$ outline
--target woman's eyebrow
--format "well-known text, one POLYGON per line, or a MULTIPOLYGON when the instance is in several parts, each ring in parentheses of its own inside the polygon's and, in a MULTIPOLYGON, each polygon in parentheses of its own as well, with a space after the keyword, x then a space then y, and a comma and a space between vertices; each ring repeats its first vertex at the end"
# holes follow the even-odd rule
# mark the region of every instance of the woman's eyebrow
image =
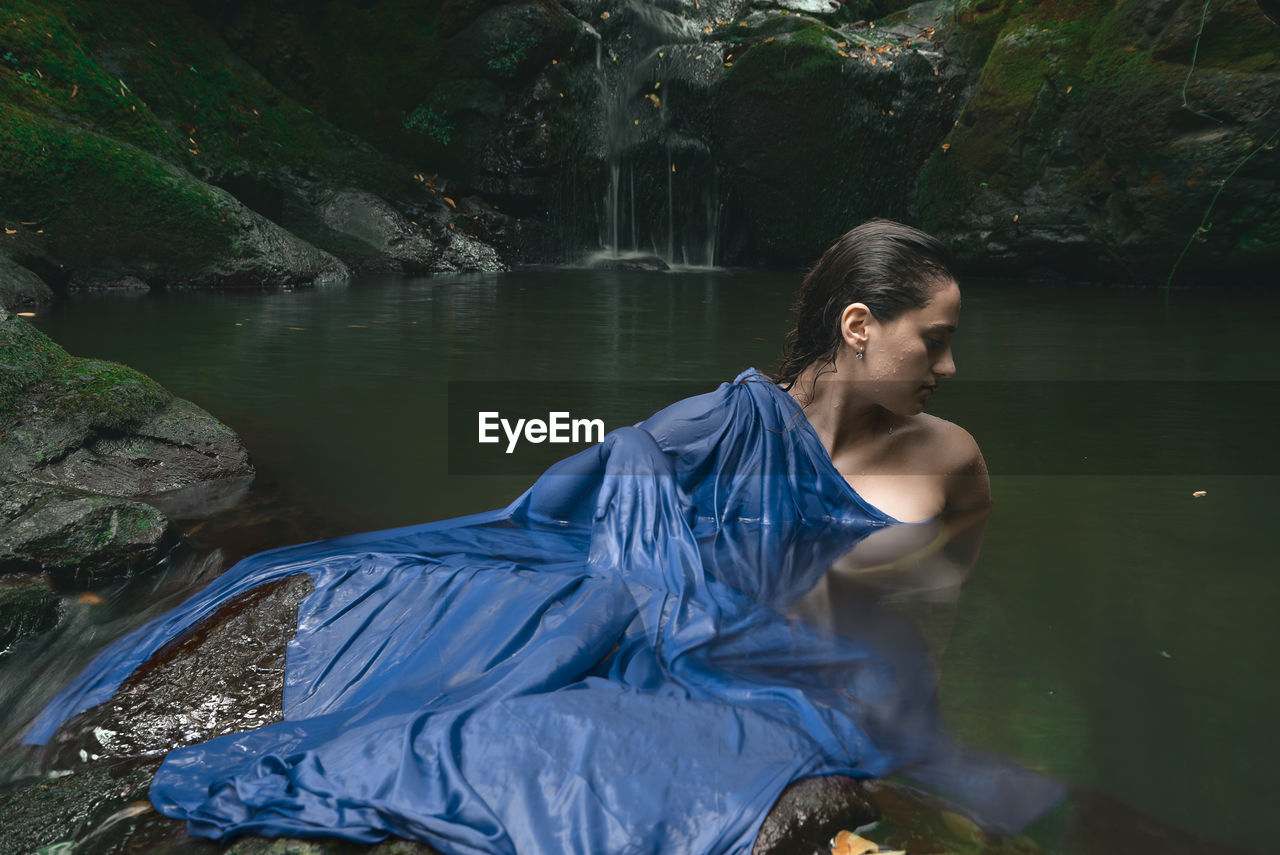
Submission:
POLYGON ((954 333, 957 331, 957 325, 942 321, 937 321, 929 324, 929 328, 941 328, 947 332, 954 333))

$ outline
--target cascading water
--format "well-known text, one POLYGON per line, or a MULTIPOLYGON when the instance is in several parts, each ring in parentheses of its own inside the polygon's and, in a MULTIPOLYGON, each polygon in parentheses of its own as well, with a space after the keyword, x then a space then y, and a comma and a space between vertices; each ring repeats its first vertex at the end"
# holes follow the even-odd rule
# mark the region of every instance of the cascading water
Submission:
POLYGON ((706 78, 722 63, 719 53, 701 40, 714 21, 732 16, 740 2, 705 3, 700 0, 647 3, 642 0, 627 0, 623 3, 591 6, 595 26, 587 25, 595 39, 600 111, 599 127, 608 181, 597 210, 600 250, 591 260, 660 259, 669 266, 715 266, 722 206, 715 162, 702 124, 707 112, 695 103, 693 81, 706 78))

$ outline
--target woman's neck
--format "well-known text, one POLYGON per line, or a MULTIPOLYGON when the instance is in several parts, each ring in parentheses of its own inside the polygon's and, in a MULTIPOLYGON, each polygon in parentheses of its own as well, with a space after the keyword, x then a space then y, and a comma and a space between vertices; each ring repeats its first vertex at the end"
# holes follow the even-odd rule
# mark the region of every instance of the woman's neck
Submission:
POLYGON ((847 366, 840 366, 837 359, 836 371, 832 371, 829 366, 811 365, 800 374, 790 391, 803 408, 810 423, 833 459, 846 449, 865 444, 892 434, 902 423, 902 419, 860 395, 859 383, 851 379, 851 372, 847 366))

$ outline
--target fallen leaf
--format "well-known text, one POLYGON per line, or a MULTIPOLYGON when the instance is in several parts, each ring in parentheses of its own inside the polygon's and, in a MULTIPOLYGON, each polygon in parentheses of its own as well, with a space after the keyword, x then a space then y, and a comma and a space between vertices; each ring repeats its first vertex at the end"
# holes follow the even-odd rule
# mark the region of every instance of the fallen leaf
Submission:
POLYGON ((308 328, 302 327, 289 326, 287 329, 299 331, 304 331, 308 328))
POLYGON ((654 108, 661 108, 661 102, 658 96, 652 93, 645 94, 645 98, 651 102, 654 108))
POLYGON ((91 592, 85 592, 76 597, 76 603, 82 603, 96 605, 104 603, 105 599, 99 595, 91 592))
POLYGON ((1199 490, 1192 493, 1193 497, 1199 498, 1203 497, 1207 495, 1207 491, 1199 490))
POLYGON ((1013 222, 1016 223, 1019 221, 1019 214, 1015 214, 1013 217, 1013 222))
POLYGON ((600 18, 602 20, 607 20, 611 17, 610 12, 606 11, 601 13, 600 18))
POLYGON ((5 234, 9 235, 16 234, 17 230, 9 228, 4 228, 5 234))
POLYGON ((31 312, 18 312, 17 315, 21 317, 35 317, 37 313, 31 312))
POLYGON ((74 84, 70 97, 75 98, 78 92, 78 84, 74 84))
POLYGON ((347 328, 357 329, 361 329, 368 328, 368 325, 358 324, 347 324, 347 328))
POLYGON ((38 221, 20 221, 20 224, 30 226, 37 225, 38 221))
POLYGON ((455 202, 451 198, 447 196, 443 196, 442 198, 445 203, 452 209, 456 210, 457 206, 455 202))
POLYGON ((1070 94, 1073 88, 1073 86, 1069 85, 1066 90, 1066 94, 1070 94))
POLYGON ((940 146, 943 152, 948 152, 951 145, 950 143, 944 143, 940 146))
POLYGON ((878 845, 850 831, 841 831, 833 839, 831 849, 831 855, 867 855, 867 853, 874 853, 879 849, 878 845))

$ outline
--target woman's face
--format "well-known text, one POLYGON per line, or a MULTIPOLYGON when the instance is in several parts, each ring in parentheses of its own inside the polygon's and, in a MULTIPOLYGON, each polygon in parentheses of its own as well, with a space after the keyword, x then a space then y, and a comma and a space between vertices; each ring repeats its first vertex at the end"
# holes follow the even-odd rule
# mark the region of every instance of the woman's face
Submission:
POLYGON ((960 300, 959 286, 951 279, 935 287, 931 300, 925 306, 907 311, 890 321, 880 322, 871 317, 864 326, 863 357, 857 371, 874 401, 899 416, 915 415, 923 411, 929 398, 941 380, 952 377, 956 370, 951 348, 951 340, 958 327, 960 300))

